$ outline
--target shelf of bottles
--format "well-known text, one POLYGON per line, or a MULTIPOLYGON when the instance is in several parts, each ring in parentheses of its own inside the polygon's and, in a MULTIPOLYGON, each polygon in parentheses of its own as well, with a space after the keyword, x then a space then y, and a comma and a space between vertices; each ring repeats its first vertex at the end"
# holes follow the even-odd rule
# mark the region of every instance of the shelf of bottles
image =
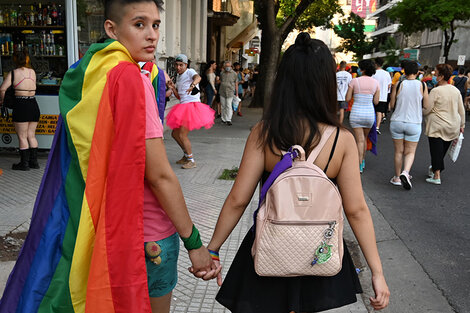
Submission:
POLYGON ((0 26, 1 64, 4 77, 13 68, 12 55, 15 50, 27 49, 30 57, 32 68, 36 70, 38 93, 52 94, 56 94, 61 80, 67 69, 66 46, 65 19, 65 6, 63 2, 36 3, 27 3, 26 1, 10 3, 0 2, 0 26))

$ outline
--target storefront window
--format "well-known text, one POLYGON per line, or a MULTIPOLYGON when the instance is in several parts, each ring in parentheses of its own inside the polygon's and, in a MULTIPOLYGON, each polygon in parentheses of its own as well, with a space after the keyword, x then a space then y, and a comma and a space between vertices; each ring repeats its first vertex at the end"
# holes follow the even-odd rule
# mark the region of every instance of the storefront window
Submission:
POLYGON ((81 58, 86 52, 91 44, 104 40, 106 36, 104 29, 104 7, 102 1, 90 0, 78 0, 77 3, 78 32, 79 46, 79 57, 81 58))
POLYGON ((3 77, 14 68, 12 57, 14 51, 24 49, 28 50, 29 55, 32 68, 36 71, 37 81, 37 94, 57 94, 61 80, 68 67, 67 61, 66 38, 65 4, 64 0, 52 2, 12 1, 0 0, 0 15, 1 73, 3 77))

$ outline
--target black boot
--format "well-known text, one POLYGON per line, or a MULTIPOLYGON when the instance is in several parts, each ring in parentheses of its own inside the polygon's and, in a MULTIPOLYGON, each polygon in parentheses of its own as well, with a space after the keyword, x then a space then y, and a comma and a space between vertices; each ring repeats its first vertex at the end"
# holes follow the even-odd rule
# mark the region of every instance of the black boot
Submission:
POLYGON ((37 156, 38 148, 30 148, 29 151, 30 151, 29 162, 29 167, 33 169, 39 169, 40 167, 37 160, 37 156))
POLYGON ((28 165, 30 153, 29 149, 19 150, 20 156, 20 162, 12 165, 12 169, 15 170, 29 171, 30 169, 28 165))

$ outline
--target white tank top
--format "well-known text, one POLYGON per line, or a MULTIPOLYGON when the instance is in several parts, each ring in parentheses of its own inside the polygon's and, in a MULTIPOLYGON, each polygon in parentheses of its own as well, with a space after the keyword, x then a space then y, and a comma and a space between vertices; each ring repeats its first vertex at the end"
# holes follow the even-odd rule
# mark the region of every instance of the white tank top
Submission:
POLYGON ((394 114, 392 114, 391 121, 395 121, 411 123, 421 124, 422 120, 422 102, 423 96, 421 92, 421 88, 422 83, 418 80, 410 80, 406 79, 402 81, 399 87, 401 90, 397 97, 394 114))

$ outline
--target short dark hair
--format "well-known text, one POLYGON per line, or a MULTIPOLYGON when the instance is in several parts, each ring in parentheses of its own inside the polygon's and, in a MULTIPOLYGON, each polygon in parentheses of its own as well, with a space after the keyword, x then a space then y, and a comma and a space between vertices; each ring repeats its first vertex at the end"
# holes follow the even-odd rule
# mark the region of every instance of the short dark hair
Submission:
POLYGON ((329 125, 340 126, 336 115, 337 109, 336 63, 328 47, 320 40, 312 39, 308 33, 302 32, 297 37, 295 43, 289 47, 283 55, 277 72, 275 82, 271 92, 270 105, 265 108, 261 124, 261 131, 259 142, 262 146, 267 146, 274 152, 274 148, 285 150, 296 144, 301 144, 306 152, 311 151, 314 146, 318 144, 320 138, 319 123, 324 123, 329 125))
POLYGON ((409 62, 411 61, 407 59, 403 59, 402 61, 401 59, 400 66, 400 67, 404 68, 405 64, 408 62, 409 62))
POLYGON ((347 64, 347 62, 345 61, 341 61, 339 65, 340 68, 346 68, 347 64))
POLYGON ((376 72, 375 65, 373 61, 369 59, 367 59, 359 61, 358 65, 361 70, 365 75, 370 76, 374 75, 376 72))
POLYGON ((28 61, 29 57, 28 52, 26 49, 23 49, 19 50, 15 50, 13 54, 12 59, 17 69, 18 68, 25 67, 29 67, 28 61))
POLYGON ((463 75, 464 74, 466 70, 464 66, 459 66, 458 70, 458 74, 459 74, 463 75))
POLYGON ((439 73, 440 76, 441 74, 444 78, 444 80, 448 81, 452 75, 453 70, 451 66, 448 64, 438 64, 436 67, 436 69, 439 73))
POLYGON ((375 64, 376 64, 380 67, 382 67, 383 63, 384 65, 384 61, 381 57, 377 57, 376 59, 375 57, 375 64))
POLYGON ((409 75, 416 74, 418 73, 419 67, 416 61, 409 61, 404 64, 404 69, 405 75, 409 75))
POLYGON ((164 5, 163 0, 104 0, 104 16, 106 20, 111 20, 117 22, 119 22, 122 16, 117 12, 122 12, 122 7, 126 5, 134 3, 147 2, 151 2, 155 3, 159 11, 161 12, 164 10, 163 5, 164 5))

